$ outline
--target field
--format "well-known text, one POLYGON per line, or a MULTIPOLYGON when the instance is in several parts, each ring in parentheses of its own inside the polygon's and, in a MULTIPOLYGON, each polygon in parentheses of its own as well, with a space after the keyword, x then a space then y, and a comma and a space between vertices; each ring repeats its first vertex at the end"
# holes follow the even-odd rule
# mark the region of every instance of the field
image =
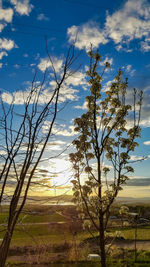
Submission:
MULTIPOLYGON (((97 237, 97 233, 93 232, 96 238, 92 238, 89 232, 83 228, 81 223, 78 218, 75 206, 37 206, 28 205, 25 208, 19 219, 19 221, 13 236, 7 262, 8 266, 78 266, 91 266, 91 262, 87 262, 87 255, 90 253, 98 253, 97 237)), ((138 225, 136 247, 137 245, 137 263, 134 263, 135 230, 132 224, 131 225, 121 228, 121 221, 116 221, 120 226, 112 223, 108 229, 107 233, 108 237, 108 249, 110 246, 108 257, 108 261, 107 266, 133 266, 150 266, 150 224, 138 225)), ((0 218, 0 240, 2 239, 8 214, 8 207, 4 205, 1 209, 0 218)), ((92 266, 100 266, 100 262, 92 262, 92 266)))

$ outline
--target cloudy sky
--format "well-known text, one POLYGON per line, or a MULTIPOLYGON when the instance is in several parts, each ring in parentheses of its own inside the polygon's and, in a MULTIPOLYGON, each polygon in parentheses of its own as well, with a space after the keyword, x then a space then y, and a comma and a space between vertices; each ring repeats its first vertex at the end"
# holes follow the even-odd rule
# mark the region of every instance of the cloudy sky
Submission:
MULTIPOLYGON (((83 99, 88 93, 88 86, 85 72, 90 61, 86 55, 91 43, 96 50, 98 47, 102 57, 101 68, 106 61, 110 62, 111 67, 104 77, 103 86, 103 90, 109 87, 118 69, 122 69, 129 80, 129 90, 135 87, 139 90, 143 89, 144 95, 141 120, 142 134, 139 141, 140 147, 131 155, 131 159, 135 161, 145 156, 145 161, 134 163, 135 173, 131 176, 132 180, 121 194, 123 196, 142 197, 146 197, 150 196, 150 0, 127 0, 129 1, 111 0, 106 1, 98 0, 59 0, 53 1, 43 0, 0 0, 0 90, 3 101, 9 105, 13 99, 16 106, 20 109, 23 104, 23 95, 29 90, 35 69, 38 69, 39 77, 47 68, 51 69, 51 65, 47 59, 47 55, 45 47, 45 36, 46 36, 50 54, 52 57, 55 68, 58 73, 61 71, 66 52, 70 44, 76 40, 76 52, 79 56, 75 66, 79 68, 73 77, 68 78, 64 85, 61 97, 61 101, 69 100, 69 103, 59 116, 56 124, 54 130, 56 134, 56 140, 47 147, 46 156, 48 159, 50 153, 65 150, 63 154, 54 162, 46 162, 41 165, 41 174, 43 169, 47 168, 48 172, 47 175, 52 172, 61 173, 56 179, 54 183, 59 187, 62 183, 66 185, 66 190, 68 190, 68 181, 71 176, 70 165, 68 161, 68 153, 70 148, 66 151, 65 149, 75 137, 73 119, 86 110, 86 104, 83 99)), ((48 88, 54 86, 54 82, 52 78, 39 100, 40 104, 46 101, 48 94, 48 88)), ((43 127, 43 131, 46 131, 47 121, 43 127)))

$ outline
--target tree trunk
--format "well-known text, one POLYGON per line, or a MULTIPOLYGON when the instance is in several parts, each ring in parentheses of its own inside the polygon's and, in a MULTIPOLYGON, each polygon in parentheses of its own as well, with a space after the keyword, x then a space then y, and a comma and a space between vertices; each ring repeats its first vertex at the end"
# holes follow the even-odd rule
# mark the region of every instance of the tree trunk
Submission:
POLYGON ((11 240, 12 233, 9 231, 7 231, 0 246, 0 267, 4 267, 5 265, 8 254, 8 252, 11 240))
POLYGON ((99 243, 100 249, 101 261, 101 265, 102 267, 106 267, 106 261, 105 246, 105 241, 104 230, 104 226, 103 215, 100 214, 99 221, 99 227, 100 225, 99 233, 99 243))
MULTIPOLYGON (((10 211, 8 220, 8 224, 7 229, 4 236, 3 240, 0 246, 0 267, 4 267, 5 265, 8 254, 9 249, 12 237, 14 231, 15 223, 16 225, 15 221, 17 221, 18 216, 16 216, 15 220, 12 215, 12 211, 11 211, 10 211)), ((11 202, 10 207, 12 207, 12 203, 11 202)), ((9 209, 11 210, 11 208, 9 209)))

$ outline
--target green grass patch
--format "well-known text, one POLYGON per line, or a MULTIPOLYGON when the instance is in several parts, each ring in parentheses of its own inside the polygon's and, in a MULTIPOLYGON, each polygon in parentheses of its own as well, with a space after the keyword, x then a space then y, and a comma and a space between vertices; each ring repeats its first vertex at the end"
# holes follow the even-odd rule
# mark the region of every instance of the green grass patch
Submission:
MULTIPOLYGON (((137 239, 140 240, 150 240, 150 229, 146 228, 141 228, 137 230, 137 239)), ((121 230, 122 236, 126 239, 134 239, 135 235, 135 229, 131 228, 133 229, 121 230)))
MULTIPOLYGON (((126 239, 134 239, 135 237, 135 229, 134 227, 130 228, 132 227, 128 227, 124 228, 120 228, 118 231, 118 228, 110 228, 106 231, 112 235, 110 236, 114 235, 115 237, 116 232, 118 232, 119 231, 122 237, 126 239)), ((137 239, 140 240, 150 240, 150 227, 149 225, 147 226, 139 226, 137 229, 137 239)))
POLYGON ((2 213, 0 213, 0 224, 5 223, 7 223, 8 219, 8 213, 4 212, 2 213))
MULTIPOLYGON (((12 239, 11 244, 11 246, 21 246, 32 245, 36 245, 36 241, 39 244, 56 244, 60 243, 60 244, 66 241, 71 241, 71 243, 74 239, 73 233, 70 232, 66 224, 36 224, 32 224, 20 225, 16 226, 12 239)), ((85 239, 86 238, 90 237, 90 234, 86 232, 82 232, 77 234, 76 237, 77 242, 79 242, 85 239)), ((2 238, 5 232, 1 233, 3 232, 0 233, 0 238, 2 238)), ((0 227, 1 231, 2 227, 0 227)))
MULTIPOLYGON (((52 213, 54 214, 45 214, 35 215, 21 214, 19 217, 18 224, 19 222, 24 223, 35 223, 52 222, 62 222, 66 221, 66 219, 63 215, 56 213, 52 213)), ((8 219, 8 213, 5 212, 0 214, 0 224, 5 223, 7 223, 8 219)))

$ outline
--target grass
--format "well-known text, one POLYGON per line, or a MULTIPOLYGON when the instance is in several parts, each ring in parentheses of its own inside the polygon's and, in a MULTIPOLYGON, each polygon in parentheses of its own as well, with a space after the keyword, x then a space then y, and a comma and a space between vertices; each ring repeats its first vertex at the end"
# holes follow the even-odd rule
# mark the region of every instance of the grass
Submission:
MULTIPOLYGON (((19 219, 21 223, 17 225, 12 238, 10 254, 8 260, 9 266, 31 267, 38 266, 38 262, 42 262, 41 266, 45 266, 84 267, 100 267, 99 263, 93 262, 85 262, 88 253, 98 253, 95 240, 91 245, 88 240, 92 236, 87 232, 79 228, 75 232, 75 223, 67 221, 65 216, 61 215, 62 209, 61 211, 52 209, 50 214, 48 214, 49 210, 46 210, 45 214, 37 210, 34 215, 26 214, 28 215, 22 214, 19 219), (82 259, 82 262, 75 261, 82 259), (64 222, 59 224, 58 222, 64 222), (32 264, 33 260, 35 264, 32 264), (17 261, 19 265, 16 265, 17 261)), ((113 251, 119 254, 113 255, 111 255, 108 259, 107 267, 131 266, 142 267, 150 266, 150 252, 142 251, 138 254, 137 263, 134 263, 134 252, 125 251, 125 263, 120 256, 118 248, 113 251)), ((150 226, 138 226, 137 235, 137 240, 150 240, 150 226)), ((133 228, 127 227, 123 229, 120 228, 121 235, 126 239, 134 239, 135 229, 133 228)), ((7 207, 0 215, 0 223, 5 223, 7 218, 7 207)), ((109 228, 110 234, 115 234, 115 231, 119 231, 117 227, 115 228, 109 228)), ((0 238, 2 238, 4 233, 0 232, 0 238)), ((2 230, 2 226, 0 226, 0 231, 2 230)))
POLYGON ((8 213, 4 212, 5 213, 1 213, 0 216, 0 224, 7 222, 8 213))
MULTIPOLYGON (((56 244, 60 243, 60 244, 67 240, 72 241, 74 237, 72 231, 70 230, 70 226, 72 229, 72 225, 70 225, 67 221, 65 216, 61 215, 61 213, 57 211, 55 212, 53 209, 52 214, 42 214, 26 215, 22 214, 19 218, 19 220, 20 224, 17 225, 14 232, 11 243, 11 247, 14 246, 19 246, 36 245, 36 243, 41 244, 56 244), (59 225, 59 222, 63 222, 61 223, 59 225)), ((81 230, 76 237, 78 243, 88 237, 89 237, 89 233, 83 232, 81 228, 80 230, 81 230)), ((5 207, 5 211, 4 212, 0 214, 0 224, 4 223, 5 225, 7 218, 8 215, 7 211, 7 207, 5 207)), ((4 232, 1 232, 4 228, 4 226, 0 226, 0 234, 0 239, 3 238, 4 232)))
MULTIPOLYGON (((137 231, 137 239, 140 240, 150 240, 150 225, 144 226, 145 225, 141 226, 138 226, 137 231)), ((120 228, 119 231, 120 232, 122 237, 125 239, 134 239, 135 235, 135 228, 128 227, 126 228, 120 228)), ((115 236, 115 232, 118 231, 118 228, 110 228, 109 232, 114 234, 115 236)))
MULTIPOLYGON (((61 224, 41 224, 43 223, 47 221, 47 215, 44 215, 42 219, 42 223, 38 221, 39 225, 34 223, 35 218, 28 218, 29 224, 18 225, 15 230, 13 236, 11 244, 11 246, 17 245, 18 246, 25 246, 29 244, 35 245, 37 243, 36 242, 41 244, 45 243, 50 244, 55 244, 61 243, 67 240, 71 241, 73 239, 73 235, 69 230, 67 224, 68 223, 61 224)), ((150 228, 148 227, 142 226, 144 227, 139 228, 137 232, 137 239, 140 240, 150 240, 150 228)), ((133 229, 128 228, 120 231, 121 232, 121 236, 125 238, 126 239, 134 239, 135 230, 133 229)), ((82 231, 77 233, 76 239, 78 243, 90 237, 89 233, 85 231, 82 231)), ((59 215, 58 217, 56 213, 56 216, 51 216, 51 218, 55 218, 59 221, 59 215)), ((0 232, 0 238, 4 237, 3 236, 3 232, 0 232)), ((115 234, 115 230, 114 229, 110 232, 115 234)), ((2 227, 0 227, 1 231, 2 227)), ((27 224, 27 219, 26 222, 27 224)))
MULTIPOLYGON (((61 226, 59 230, 57 229, 59 228, 54 225, 51 226, 47 225, 36 225, 32 224, 34 225, 18 226, 17 226, 15 231, 14 232, 11 244, 13 247, 13 245, 22 246, 29 244, 35 245, 37 243, 52 243, 52 244, 61 242, 60 243, 66 239, 71 239, 71 234, 69 234, 62 229, 62 227, 61 226)), ((0 238, 2 238, 2 234, 1 232, 0 238)))
MULTIPOLYGON (((26 246, 30 244, 31 245, 36 245, 36 243, 41 244, 60 244, 66 241, 72 241, 74 238, 73 233, 70 232, 67 223, 61 224, 36 224, 32 223, 34 224, 18 225, 17 226, 14 232, 11 243, 11 247, 14 246, 26 246)), ((78 243, 87 238, 90 237, 90 234, 86 232, 81 232, 76 235, 76 239, 77 243, 78 243)), ((4 233, 0 232, 0 238, 2 238, 4 233)), ((0 231, 1 231, 2 227, 0 227, 0 231)))
MULTIPOLYGON (((137 239, 140 240, 150 240, 150 229, 146 229, 144 228, 142 229, 138 229, 137 232, 137 239)), ((134 239, 135 234, 135 230, 134 229, 130 229, 128 230, 123 230, 122 232, 122 236, 126 239, 134 239)))
MULTIPOLYGON (((57 213, 52 213, 54 214, 44 214, 44 217, 42 213, 42 215, 27 215, 21 214, 19 217, 19 222, 24 223, 35 223, 52 222, 62 222, 66 221, 65 217, 57 213)), ((7 221, 8 217, 8 213, 4 212, 6 213, 1 213, 0 216, 0 224, 8 222, 7 221)))

